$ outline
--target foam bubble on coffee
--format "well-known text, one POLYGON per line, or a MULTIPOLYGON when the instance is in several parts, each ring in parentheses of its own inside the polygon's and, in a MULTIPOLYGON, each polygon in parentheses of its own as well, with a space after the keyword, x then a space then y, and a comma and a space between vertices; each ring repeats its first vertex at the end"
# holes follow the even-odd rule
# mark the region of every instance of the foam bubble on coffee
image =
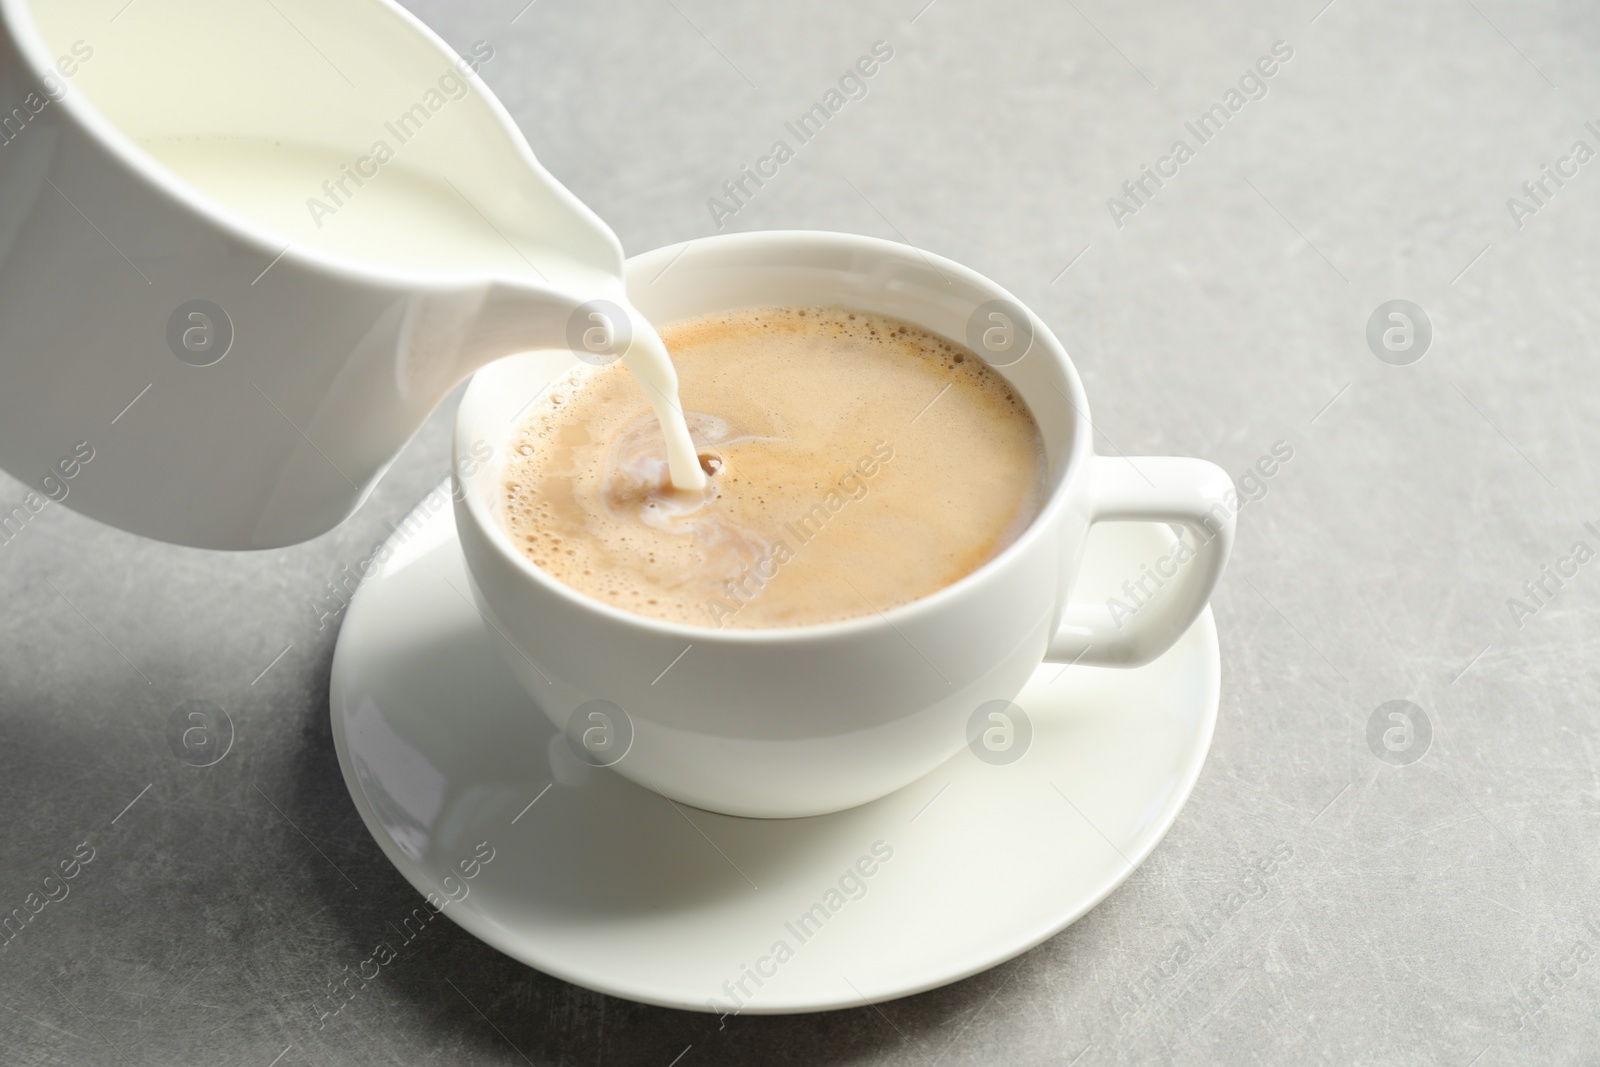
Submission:
POLYGON ((577 368, 547 389, 514 434, 502 481, 501 520, 515 544, 542 570, 581 593, 640 615, 692 625, 755 628, 814 624, 873 614, 932 593, 976 569, 1010 544, 1035 516, 1043 496, 1044 466, 1039 432, 1027 407, 1005 379, 960 345, 895 319, 842 308, 753 308, 671 324, 659 331, 676 367, 689 430, 704 468, 715 472, 701 493, 673 489, 658 421, 626 372, 616 366, 577 368))

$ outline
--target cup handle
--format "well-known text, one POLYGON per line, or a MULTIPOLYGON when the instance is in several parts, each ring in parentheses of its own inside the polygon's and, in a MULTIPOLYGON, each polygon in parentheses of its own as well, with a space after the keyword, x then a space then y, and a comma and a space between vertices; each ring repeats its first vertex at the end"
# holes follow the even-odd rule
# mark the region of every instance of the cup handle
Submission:
POLYGON ((1117 521, 1181 522, 1194 536, 1179 543, 1190 548, 1190 555, 1150 561, 1154 580, 1145 572, 1127 576, 1131 582, 1145 581, 1102 605, 1069 600, 1061 626, 1047 648, 1045 662, 1133 668, 1150 662, 1172 647, 1202 612, 1225 567, 1234 540, 1237 499, 1232 481, 1222 469, 1205 460, 1174 457, 1092 458, 1091 523, 1117 521), (1150 603, 1150 584, 1159 581, 1163 596, 1150 603), (1172 574, 1159 574, 1162 561, 1169 563, 1172 574))

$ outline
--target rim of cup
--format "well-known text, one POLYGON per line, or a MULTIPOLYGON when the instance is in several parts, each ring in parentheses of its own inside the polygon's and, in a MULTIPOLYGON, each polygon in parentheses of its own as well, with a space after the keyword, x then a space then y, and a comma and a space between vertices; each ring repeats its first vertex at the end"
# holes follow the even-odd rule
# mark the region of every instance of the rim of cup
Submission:
MULTIPOLYGON (((942 274, 957 278, 983 293, 984 299, 1008 300, 1029 314, 1033 331, 1033 347, 1048 355, 1062 373, 1068 388, 1066 399, 1073 410, 1070 439, 1060 448, 1065 461, 1046 469, 1047 495, 1037 514, 1015 540, 976 569, 929 594, 888 609, 841 620, 785 627, 725 628, 665 620, 638 614, 581 593, 538 568, 513 542, 496 513, 498 493, 486 498, 480 487, 484 478, 501 479, 505 445, 516 427, 492 435, 475 433, 474 390, 485 387, 479 376, 493 375, 495 363, 485 368, 472 380, 457 412, 453 438, 455 471, 474 441, 494 441, 495 459, 462 480, 456 506, 458 518, 463 508, 497 553, 529 581, 574 606, 621 624, 688 641, 751 644, 803 641, 835 641, 887 625, 899 626, 940 610, 1049 535, 1067 502, 1068 491, 1089 460, 1092 449, 1090 415, 1081 379, 1068 353, 1047 326, 1025 304, 991 279, 944 257, 902 243, 841 232, 804 230, 768 230, 703 237, 660 248, 628 258, 625 277, 651 276, 690 244, 735 255, 749 245, 774 245, 774 260, 802 251, 853 249, 898 261, 935 279, 942 274)), ((1005 365, 992 368, 1028 399, 1005 365)), ((912 319, 907 320, 967 348, 965 339, 948 336, 912 319)), ((853 309, 873 313, 871 306, 850 305, 853 309)))

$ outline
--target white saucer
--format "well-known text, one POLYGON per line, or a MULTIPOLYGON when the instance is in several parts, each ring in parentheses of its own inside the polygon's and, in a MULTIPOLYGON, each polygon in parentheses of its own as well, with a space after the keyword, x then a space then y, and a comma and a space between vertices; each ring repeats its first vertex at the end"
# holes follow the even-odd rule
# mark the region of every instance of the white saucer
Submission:
MULTIPOLYGON (((953 982, 1012 958, 1064 929, 1114 890, 1155 847, 1192 791, 1213 734, 1219 698, 1219 645, 1209 609, 1171 652, 1137 671, 1042 666, 1016 701, 1033 724, 1032 742, 1020 761, 992 766, 968 750, 896 794, 848 812, 798 820, 746 820, 684 807, 577 759, 503 665, 492 634, 472 605, 445 485, 397 533, 388 564, 359 588, 342 626, 333 663, 330 702, 337 756, 358 811, 386 855, 419 891, 457 898, 443 912, 487 944, 551 975, 611 995, 673 1008, 771 1013, 825 1010, 896 998, 953 982), (865 856, 870 877, 846 875, 865 856)), ((1083 594, 1104 600, 1171 542, 1164 527, 1111 524, 1094 527, 1079 584, 1083 594)))

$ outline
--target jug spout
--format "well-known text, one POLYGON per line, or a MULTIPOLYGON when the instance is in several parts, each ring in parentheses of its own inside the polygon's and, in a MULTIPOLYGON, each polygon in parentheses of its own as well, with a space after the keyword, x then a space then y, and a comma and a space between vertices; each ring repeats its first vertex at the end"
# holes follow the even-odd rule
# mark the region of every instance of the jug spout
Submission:
POLYGON ((603 276, 582 280, 582 290, 514 280, 410 294, 376 317, 317 396, 304 395, 296 406, 284 405, 285 424, 293 420, 296 441, 280 437, 282 452, 272 486, 248 536, 251 548, 296 543, 335 527, 359 507, 400 449, 453 389, 478 369, 505 356, 540 349, 561 350, 567 360, 569 324, 593 295, 621 284, 603 276), (303 421, 294 417, 310 401, 316 406, 303 421))
MULTIPOLYGON (((490 362, 517 353, 535 350, 569 350, 581 354, 584 334, 593 324, 585 313, 596 307, 617 307, 622 298, 620 283, 612 278, 593 279, 581 289, 502 282, 489 285, 464 332, 447 390, 490 362)), ((609 345, 611 316, 603 316, 609 345)))

